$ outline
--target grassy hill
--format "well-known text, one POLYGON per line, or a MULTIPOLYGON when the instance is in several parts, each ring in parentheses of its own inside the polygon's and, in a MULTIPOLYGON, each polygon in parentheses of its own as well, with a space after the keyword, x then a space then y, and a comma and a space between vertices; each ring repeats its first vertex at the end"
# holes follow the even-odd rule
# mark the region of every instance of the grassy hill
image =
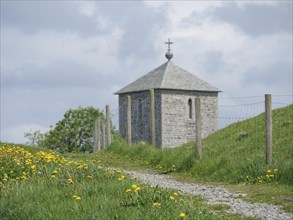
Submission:
POLYGON ((192 219, 239 219, 240 216, 227 215, 223 209, 206 205, 199 197, 185 197, 175 198, 175 202, 169 198, 174 192, 167 190, 160 190, 160 195, 153 189, 129 178, 119 170, 113 171, 102 168, 108 165, 130 169, 134 166, 138 167, 155 169, 162 173, 175 173, 182 178, 189 177, 197 181, 206 181, 228 183, 234 183, 228 186, 246 193, 246 200, 282 205, 288 212, 293 212, 292 193, 293 179, 293 105, 273 111, 273 165, 265 165, 265 139, 264 118, 263 114, 247 120, 233 124, 203 139, 203 156, 202 160, 195 159, 195 143, 192 142, 180 147, 172 149, 159 149, 142 142, 130 147, 123 140, 118 140, 106 149, 95 154, 67 154, 59 155, 41 148, 25 147, 26 150, 8 145, 0 147, 0 219, 7 219, 68 219, 73 216, 77 218, 126 219, 154 219, 161 215, 165 219, 179 219, 182 213, 192 219), (184 204, 178 203, 179 199, 186 201, 184 204))
POLYGON ((116 141, 102 153, 116 155, 123 159, 134 162, 147 167, 153 167, 164 172, 184 172, 188 173, 192 176, 205 181, 216 181, 232 183, 247 182, 255 183, 270 182, 276 182, 284 184, 293 185, 293 105, 292 105, 273 111, 273 162, 270 166, 265 164, 265 118, 264 114, 239 122, 233 124, 212 134, 203 140, 202 160, 195 160, 195 143, 192 142, 180 147, 172 149, 159 149, 142 142, 130 147, 123 141, 116 141))
MULTIPOLYGON (((121 170, 105 168, 101 161, 97 160, 78 161, 74 160, 67 160, 62 156, 51 151, 44 151, 39 148, 31 148, 0 144, 0 220, 28 219, 104 219, 212 219, 247 219, 238 215, 225 213, 226 206, 212 205, 207 205, 202 198, 194 196, 182 195, 173 190, 162 189, 157 187, 151 187, 143 183, 129 177, 129 175, 121 170)), ((77 154, 78 157, 83 154, 77 154)))

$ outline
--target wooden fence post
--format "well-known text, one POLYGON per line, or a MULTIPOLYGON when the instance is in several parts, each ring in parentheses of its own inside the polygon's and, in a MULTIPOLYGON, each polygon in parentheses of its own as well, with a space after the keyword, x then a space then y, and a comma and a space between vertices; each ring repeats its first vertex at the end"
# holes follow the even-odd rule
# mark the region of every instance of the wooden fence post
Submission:
POLYGON ((101 146, 100 143, 101 145, 100 138, 100 116, 99 116, 95 118, 94 127, 94 141, 93 152, 100 151, 101 146))
POLYGON ((97 125, 97 129, 98 139, 97 144, 98 150, 101 150, 101 120, 100 116, 98 116, 97 125))
POLYGON ((106 147, 106 142, 105 127, 105 123, 102 123, 102 148, 105 149, 106 147))
POLYGON ((195 109, 196 131, 196 157, 199 159, 203 158, 202 157, 202 150, 201 133, 201 123, 202 119, 201 112, 201 102, 200 98, 195 98, 195 109))
POLYGON ((269 166, 272 162, 272 109, 271 94, 265 94, 265 108, 266 132, 266 162, 269 166))
POLYGON ((110 113, 110 106, 108 105, 106 105, 106 122, 107 138, 107 145, 108 147, 111 143, 111 128, 110 113))
POLYGON ((128 145, 132 145, 132 139, 131 128, 132 130, 131 125, 131 96, 128 95, 127 98, 127 139, 128 145))
POLYGON ((150 89, 150 113, 151 119, 150 117, 151 125, 151 143, 154 147, 156 145, 155 128, 155 106, 154 89, 150 89))

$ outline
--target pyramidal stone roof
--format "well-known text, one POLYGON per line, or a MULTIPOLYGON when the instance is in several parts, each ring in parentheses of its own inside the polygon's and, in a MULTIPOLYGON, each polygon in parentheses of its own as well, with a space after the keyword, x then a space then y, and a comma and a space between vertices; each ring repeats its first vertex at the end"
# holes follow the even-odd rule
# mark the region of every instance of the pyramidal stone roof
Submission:
POLYGON ((178 90, 197 91, 220 92, 220 90, 195 76, 187 71, 175 65, 172 61, 168 61, 135 81, 131 83, 125 87, 117 91, 115 94, 131 93, 134 92, 145 91, 151 89, 163 89, 178 90))

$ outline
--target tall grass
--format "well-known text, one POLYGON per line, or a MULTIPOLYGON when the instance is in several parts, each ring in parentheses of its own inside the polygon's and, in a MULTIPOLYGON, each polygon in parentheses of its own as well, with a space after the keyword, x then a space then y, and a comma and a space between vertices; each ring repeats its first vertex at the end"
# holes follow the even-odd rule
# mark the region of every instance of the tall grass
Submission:
POLYGON ((241 217, 234 215, 229 215, 224 213, 216 207, 207 206, 200 197, 191 197, 179 195, 173 191, 150 187, 140 182, 129 178, 127 174, 119 170, 106 169, 98 160, 92 160, 87 162, 69 161, 59 155, 52 152, 39 151, 33 154, 22 148, 13 146, 4 145, 0 147, 0 219, 4 220, 25 219, 106 219, 185 219, 222 219, 223 217, 227 219, 238 219, 241 217))
POLYGON ((141 142, 129 147, 124 141, 114 142, 110 147, 106 149, 106 152, 128 158, 129 160, 136 161, 146 166, 156 167, 163 172, 188 172, 193 176, 206 181, 217 181, 233 183, 246 182, 276 182, 284 184, 293 185, 293 124, 292 120, 293 112, 293 105, 273 111, 273 162, 270 166, 265 164, 265 130, 264 113, 258 116, 244 121, 233 124, 203 139, 203 160, 195 160, 195 143, 191 142, 178 148, 168 149, 159 149, 141 142), (274 176, 266 177, 268 170, 275 170, 274 176))

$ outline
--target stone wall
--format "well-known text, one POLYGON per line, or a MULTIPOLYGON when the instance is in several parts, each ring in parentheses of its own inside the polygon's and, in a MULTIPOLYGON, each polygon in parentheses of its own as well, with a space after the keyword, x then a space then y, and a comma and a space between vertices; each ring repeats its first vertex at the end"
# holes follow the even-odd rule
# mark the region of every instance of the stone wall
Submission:
MULTIPOLYGON (((149 143, 151 142, 151 133, 150 128, 151 130, 150 111, 150 95, 149 91, 144 91, 140 92, 125 94, 119 94, 119 130, 122 137, 125 138, 127 137, 127 95, 131 95, 131 111, 132 143, 135 143, 139 141, 145 141, 149 143)), ((155 90, 155 102, 156 134, 156 146, 161 146, 161 98, 160 91, 155 90)))
POLYGON ((162 117, 162 147, 174 147, 179 146, 192 140, 195 140, 196 136, 195 123, 195 98, 200 96, 201 100, 202 124, 202 136, 204 137, 214 132, 217 128, 218 102, 218 97, 217 92, 205 92, 169 90, 161 90, 162 98, 162 117), (191 118, 189 116, 189 111, 190 109, 188 104, 189 98, 192 101, 191 118))
MULTIPOLYGON (((218 92, 212 92, 182 91, 174 90, 155 90, 155 97, 156 139, 156 146, 161 147, 175 147, 196 139, 195 126, 195 97, 201 97, 202 124, 202 136, 204 137, 214 132, 217 128, 218 104, 218 92), (192 102, 191 119, 189 116, 189 111, 190 109, 188 103, 190 98, 192 102)), ((119 128, 121 136, 125 138, 127 137, 127 95, 131 95, 131 110, 132 142, 144 141, 151 142, 150 119, 150 95, 149 91, 139 92, 119 95, 119 128)))

